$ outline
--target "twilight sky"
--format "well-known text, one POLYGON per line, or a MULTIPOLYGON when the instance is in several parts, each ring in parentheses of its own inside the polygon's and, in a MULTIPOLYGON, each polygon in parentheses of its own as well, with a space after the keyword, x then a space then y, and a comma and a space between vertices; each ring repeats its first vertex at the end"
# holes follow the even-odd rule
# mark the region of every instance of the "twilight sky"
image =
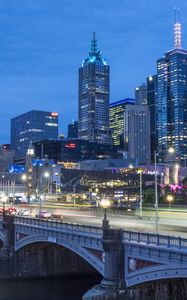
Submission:
POLYGON ((10 139, 10 118, 33 109, 60 112, 60 132, 66 133, 68 123, 77 118, 78 94, 78 69, 81 65, 82 61, 88 54, 93 31, 95 31, 99 47, 111 68, 111 91, 110 102, 116 101, 128 97, 134 97, 134 87, 144 82, 147 76, 156 72, 156 60, 173 47, 173 22, 174 18, 173 7, 181 8, 181 16, 183 39, 183 48, 187 48, 187 0, 78 0, 0 0, 0 101, 1 105, 0 132, 0 143, 8 143, 10 139))

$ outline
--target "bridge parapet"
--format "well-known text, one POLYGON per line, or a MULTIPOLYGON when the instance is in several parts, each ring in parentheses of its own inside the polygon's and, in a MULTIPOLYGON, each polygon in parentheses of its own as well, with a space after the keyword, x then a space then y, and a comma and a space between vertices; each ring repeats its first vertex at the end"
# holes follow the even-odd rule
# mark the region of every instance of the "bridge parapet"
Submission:
POLYGON ((174 250, 178 249, 178 250, 182 249, 184 252, 186 248, 186 252, 187 250, 187 239, 186 239, 179 237, 163 235, 149 233, 145 233, 129 231, 123 231, 123 243, 128 243, 128 242, 132 243, 132 242, 145 244, 147 245, 161 247, 173 248, 174 250))
POLYGON ((76 224, 70 223, 65 223, 60 221, 48 220, 31 218, 23 217, 15 217, 14 222, 15 225, 24 225, 34 227, 38 227, 50 229, 50 228, 64 230, 69 231, 82 232, 90 234, 95 234, 101 237, 103 232, 102 228, 100 227, 85 225, 76 224))

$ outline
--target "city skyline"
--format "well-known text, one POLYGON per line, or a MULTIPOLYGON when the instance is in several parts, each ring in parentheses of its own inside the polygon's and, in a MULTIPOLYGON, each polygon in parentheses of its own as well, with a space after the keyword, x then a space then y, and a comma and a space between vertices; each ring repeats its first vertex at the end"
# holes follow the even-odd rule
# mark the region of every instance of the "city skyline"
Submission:
POLYGON ((3 105, 1 121, 1 143, 7 143, 10 139, 10 119, 21 114, 33 109, 59 112, 61 129, 66 134, 67 126, 73 119, 77 119, 78 101, 78 68, 89 50, 92 34, 94 30, 99 43, 99 48, 103 50, 103 57, 106 57, 111 69, 110 102, 133 96, 135 86, 145 82, 147 75, 156 73, 156 60, 166 52, 173 48, 173 31, 174 17, 173 6, 181 7, 181 17, 183 40, 182 47, 187 49, 187 22, 185 18, 187 7, 186 1, 148 1, 140 1, 136 4, 129 1, 107 2, 91 1, 87 3, 80 3, 76 4, 70 1, 64 1, 63 5, 57 0, 54 5, 49 1, 45 1, 45 5, 39 0, 36 4, 28 0, 21 4, 16 1, 12 4, 0 2, 1 40, 1 53, 0 57, 1 71, 1 103, 6 103, 8 109, 3 105), (143 23, 140 28, 139 23, 143 23))

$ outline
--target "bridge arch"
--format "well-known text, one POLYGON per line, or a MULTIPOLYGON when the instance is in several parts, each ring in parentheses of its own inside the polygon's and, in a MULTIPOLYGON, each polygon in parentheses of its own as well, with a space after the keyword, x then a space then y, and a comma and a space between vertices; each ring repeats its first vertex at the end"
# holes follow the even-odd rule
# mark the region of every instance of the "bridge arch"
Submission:
POLYGON ((145 284, 152 281, 160 281, 170 279, 185 278, 183 279, 187 278, 187 267, 185 267, 181 264, 174 264, 172 265, 162 265, 154 267, 142 269, 141 271, 133 272, 132 276, 127 276, 126 281, 126 283, 128 287, 132 287, 138 285, 145 284))
POLYGON ((45 242, 62 246, 70 250, 75 253, 81 257, 86 261, 93 267, 102 275, 104 275, 104 264, 101 259, 100 259, 95 255, 94 255, 89 251, 83 247, 82 247, 76 243, 76 244, 72 242, 62 239, 58 238, 58 239, 51 237, 42 236, 38 235, 39 236, 31 236, 25 237, 22 239, 16 242, 15 248, 15 252, 26 246, 31 244, 45 242))

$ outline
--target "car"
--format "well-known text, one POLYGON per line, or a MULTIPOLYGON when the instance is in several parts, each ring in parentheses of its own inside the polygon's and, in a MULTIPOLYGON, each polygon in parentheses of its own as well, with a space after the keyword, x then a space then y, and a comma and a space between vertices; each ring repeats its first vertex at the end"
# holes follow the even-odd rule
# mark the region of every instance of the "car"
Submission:
POLYGON ((36 218, 48 219, 51 218, 51 213, 50 213, 47 211, 43 211, 39 212, 36 216, 36 218))
POLYGON ((9 207, 5 209, 5 213, 11 215, 15 215, 17 211, 15 207, 9 207))
POLYGON ((51 214, 51 219, 53 220, 62 221, 63 219, 63 215, 58 213, 55 213, 51 214))
POLYGON ((18 216, 30 216, 30 211, 26 209, 22 209, 18 211, 18 216))

